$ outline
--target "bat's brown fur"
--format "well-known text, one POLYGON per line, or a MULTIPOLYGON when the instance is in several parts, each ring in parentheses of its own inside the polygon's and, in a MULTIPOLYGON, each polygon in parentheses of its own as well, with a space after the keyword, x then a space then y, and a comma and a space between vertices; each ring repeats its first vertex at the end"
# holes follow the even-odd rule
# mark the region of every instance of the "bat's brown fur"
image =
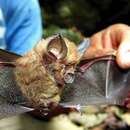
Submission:
MULTIPOLYGON (((67 50, 64 58, 56 59, 53 60, 53 58, 48 52, 47 48, 50 43, 50 41, 56 38, 52 36, 44 40, 44 39, 39 42, 34 49, 26 54, 22 57, 17 60, 16 63, 17 65, 15 73, 18 84, 19 85, 22 92, 28 99, 33 107, 42 106, 47 106, 49 103, 54 102, 52 103, 57 103, 60 101, 60 97, 64 86, 63 75, 66 71, 74 71, 76 65, 79 61, 80 57, 76 47, 74 43, 65 38, 63 38, 65 45, 66 43, 67 50)), ((56 44, 58 43, 53 43, 56 44)))

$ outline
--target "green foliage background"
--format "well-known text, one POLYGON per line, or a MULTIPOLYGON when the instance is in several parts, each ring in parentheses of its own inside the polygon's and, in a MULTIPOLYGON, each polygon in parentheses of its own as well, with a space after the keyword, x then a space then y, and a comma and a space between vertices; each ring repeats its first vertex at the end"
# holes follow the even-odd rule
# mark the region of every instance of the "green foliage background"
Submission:
POLYGON ((57 33, 61 33, 77 43, 84 37, 82 36, 90 36, 96 32, 112 24, 119 23, 124 23, 130 25, 130 19, 129 21, 130 15, 130 1, 128 0, 100 0, 102 1, 96 0, 43 0, 45 1, 40 0, 40 3, 42 11, 44 32, 44 37, 57 33))

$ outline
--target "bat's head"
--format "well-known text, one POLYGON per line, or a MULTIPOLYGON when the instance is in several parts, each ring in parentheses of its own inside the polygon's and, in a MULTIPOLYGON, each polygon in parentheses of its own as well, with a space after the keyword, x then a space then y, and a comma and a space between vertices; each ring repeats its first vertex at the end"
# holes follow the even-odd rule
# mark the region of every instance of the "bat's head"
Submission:
POLYGON ((42 61, 44 66, 45 66, 48 71, 53 75, 56 81, 59 85, 63 85, 64 83, 68 83, 72 82, 74 77, 74 73, 77 63, 79 63, 80 57, 79 53, 75 44, 67 39, 68 38, 64 38, 60 35, 56 35, 51 37, 50 37, 44 40, 40 40, 42 41, 35 47, 35 51, 41 56, 43 61, 42 61))

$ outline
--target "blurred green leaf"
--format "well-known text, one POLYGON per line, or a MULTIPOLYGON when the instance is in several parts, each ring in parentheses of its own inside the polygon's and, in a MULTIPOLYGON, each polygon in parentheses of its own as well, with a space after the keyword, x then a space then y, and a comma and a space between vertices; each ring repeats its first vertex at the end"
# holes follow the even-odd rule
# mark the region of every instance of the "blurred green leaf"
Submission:
POLYGON ((60 28, 60 27, 53 25, 49 26, 48 28, 44 29, 44 37, 46 37, 56 34, 60 33, 61 34, 69 39, 77 44, 80 43, 80 42, 82 39, 80 32, 76 32, 71 29, 60 28))

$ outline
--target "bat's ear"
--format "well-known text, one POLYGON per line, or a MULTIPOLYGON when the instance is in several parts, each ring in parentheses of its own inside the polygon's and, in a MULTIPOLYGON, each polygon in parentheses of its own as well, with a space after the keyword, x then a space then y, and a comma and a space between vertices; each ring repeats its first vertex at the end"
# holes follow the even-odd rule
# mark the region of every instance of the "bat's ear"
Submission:
POLYGON ((54 36, 55 37, 51 39, 48 44, 47 48, 48 54, 56 59, 63 59, 67 56, 67 52, 68 50, 65 42, 63 38, 59 33, 58 35, 54 36))

